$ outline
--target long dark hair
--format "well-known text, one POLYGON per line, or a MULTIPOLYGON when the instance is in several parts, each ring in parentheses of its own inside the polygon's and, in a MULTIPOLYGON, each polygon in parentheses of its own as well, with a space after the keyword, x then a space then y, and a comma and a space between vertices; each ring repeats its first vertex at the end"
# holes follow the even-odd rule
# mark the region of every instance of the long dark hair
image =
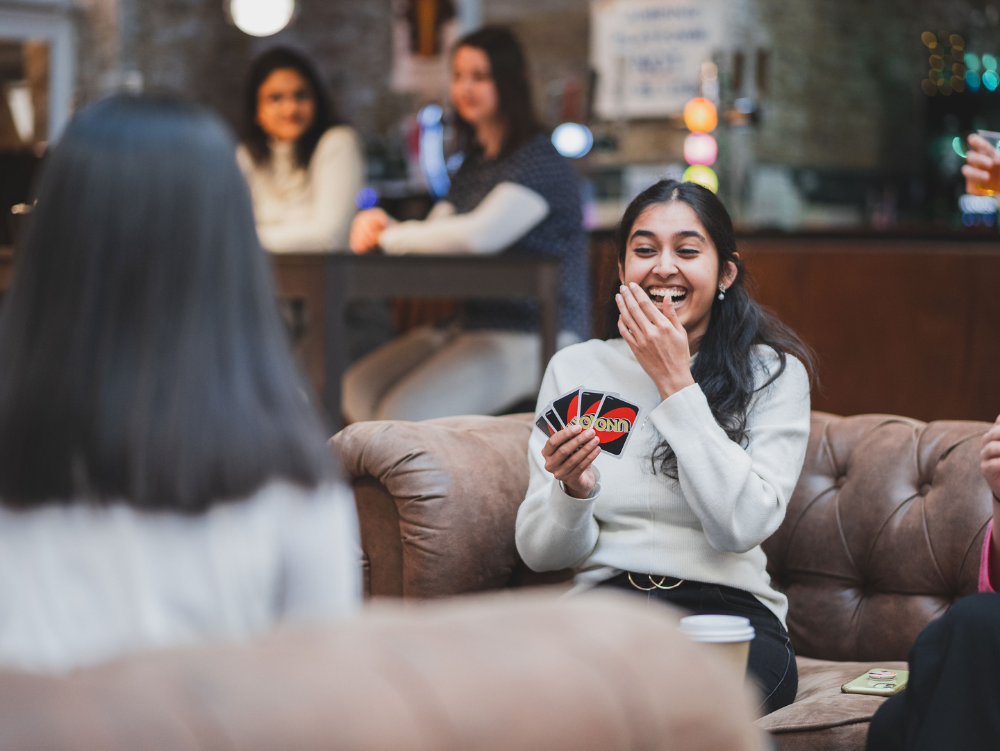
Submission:
MULTIPOLYGON (((681 201, 692 209, 707 232, 718 253, 720 282, 728 261, 737 268, 736 278, 726 291, 724 300, 713 297, 709 323, 692 368, 692 376, 705 395, 715 420, 735 443, 745 446, 747 437, 747 414, 753 394, 772 384, 786 369, 786 354, 792 354, 800 360, 809 372, 813 372, 813 356, 809 349, 794 332, 756 302, 748 290, 748 275, 737 249, 732 221, 723 204, 713 192, 695 183, 662 180, 641 193, 630 203, 614 232, 619 268, 624 268, 628 239, 636 219, 649 207, 681 201), (755 374, 765 366, 754 349, 759 345, 770 347, 780 362, 763 384, 755 385, 755 374)), ((677 459, 671 447, 664 440, 653 452, 653 468, 677 480, 677 459)), ((617 326, 618 308, 612 298, 608 308, 607 330, 613 338, 619 337, 617 326)))
MULTIPOLYGON (((517 149, 542 130, 534 110, 526 61, 522 48, 512 31, 504 26, 486 26, 461 38, 454 46, 455 51, 464 46, 480 49, 488 56, 492 77, 498 93, 498 108, 505 127, 504 140, 501 149, 501 154, 517 149)), ((467 153, 478 147, 473 127, 454 112, 458 149, 467 153)))
POLYGON ((9 507, 26 508, 52 503, 123 501, 137 508, 197 512, 223 500, 246 498, 270 480, 283 479, 312 488, 333 473, 320 422, 295 363, 276 307, 269 267, 256 235, 249 193, 235 160, 233 137, 217 117, 198 107, 167 98, 120 95, 89 105, 75 116, 44 166, 33 213, 11 286, 0 315, 0 500, 9 507))
POLYGON ((284 47, 275 47, 261 54, 252 62, 244 94, 244 143, 255 163, 259 165, 267 164, 271 158, 267 136, 257 122, 258 92, 264 81, 275 71, 281 69, 293 69, 303 77, 311 90, 315 109, 314 120, 295 143, 296 163, 303 168, 307 168, 318 142, 327 129, 341 122, 333 109, 317 71, 307 58, 294 50, 284 47))

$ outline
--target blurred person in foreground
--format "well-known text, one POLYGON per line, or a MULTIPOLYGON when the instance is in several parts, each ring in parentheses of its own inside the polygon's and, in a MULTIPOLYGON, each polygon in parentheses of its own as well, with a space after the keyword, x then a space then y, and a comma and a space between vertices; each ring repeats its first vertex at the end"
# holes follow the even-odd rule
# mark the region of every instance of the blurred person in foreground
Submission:
POLYGON ((996 593, 1000 583, 1000 424, 1000 416, 982 438, 981 471, 993 495, 993 519, 988 523, 980 560, 978 594, 960 599, 939 619, 928 625, 917 638, 908 657, 910 673, 907 689, 884 702, 871 720, 866 747, 872 751, 927 751, 941 749, 984 749, 1000 747, 1000 597, 996 593))
POLYGON ((76 115, 46 163, 37 192, 37 204, 0 319, 0 666, 39 672, 63 671, 138 651, 212 639, 249 638, 287 620, 334 618, 356 612, 360 599, 360 551, 352 494, 341 481, 278 316, 266 258, 254 232, 250 197, 236 163, 233 139, 217 118, 194 106, 164 98, 117 96, 89 106, 76 115))
MULTIPOLYGON (((367 253, 380 246, 387 254, 457 254, 555 257, 561 260, 559 347, 589 338, 591 326, 586 234, 582 226, 581 192, 572 167, 556 150, 534 114, 525 57, 515 35, 505 27, 486 27, 460 39, 451 58, 450 98, 456 114, 460 146, 466 157, 452 179, 448 196, 434 206, 426 220, 395 222, 381 208, 359 212, 352 225, 350 245, 356 253, 367 253)), ((538 310, 536 304, 521 300, 471 300, 465 304, 462 330, 420 328, 371 353, 345 373, 342 400, 344 415, 351 422, 375 419, 418 420, 452 415, 497 413, 536 394, 541 370, 538 310)))
POLYGON ((356 211, 356 195, 363 186, 364 161, 358 136, 352 128, 339 121, 315 69, 305 57, 291 49, 279 47, 264 52, 252 64, 244 94, 245 137, 237 152, 238 162, 250 186, 259 237, 263 246, 272 252, 299 252, 347 250, 350 225, 356 211))

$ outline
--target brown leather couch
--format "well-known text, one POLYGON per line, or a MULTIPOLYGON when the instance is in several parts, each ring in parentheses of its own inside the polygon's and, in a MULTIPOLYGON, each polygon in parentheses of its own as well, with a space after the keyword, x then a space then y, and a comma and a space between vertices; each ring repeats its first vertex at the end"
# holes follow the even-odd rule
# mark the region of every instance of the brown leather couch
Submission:
MULTIPOLYGON (((946 611, 957 598, 976 591, 981 547, 992 511, 991 496, 978 471, 979 436, 989 427, 988 423, 948 421, 927 423, 888 415, 837 416, 815 412, 805 465, 782 527, 764 544, 772 579, 789 596, 788 628, 798 656, 800 681, 796 703, 759 720, 757 725, 773 734, 778 749, 863 749, 869 719, 883 699, 840 693, 840 686, 875 665, 903 667, 911 643, 926 624, 946 611)), ((366 589, 373 596, 429 598, 567 580, 568 572, 533 575, 519 560, 514 543, 514 520, 527 486, 526 445, 532 427, 530 414, 498 418, 462 417, 416 423, 376 422, 351 425, 332 439, 355 488, 365 555, 366 589)))
POLYGON ((0 672, 0 751, 276 751, 621 751, 682 749, 696 751, 763 751, 767 739, 753 725, 753 703, 722 659, 706 650, 692 651, 671 617, 667 619, 620 595, 595 596, 568 603, 546 594, 493 594, 444 603, 376 605, 359 618, 327 626, 289 627, 249 644, 217 644, 140 655, 58 677, 0 672), (699 681, 680 680, 683 675, 699 675, 699 681))

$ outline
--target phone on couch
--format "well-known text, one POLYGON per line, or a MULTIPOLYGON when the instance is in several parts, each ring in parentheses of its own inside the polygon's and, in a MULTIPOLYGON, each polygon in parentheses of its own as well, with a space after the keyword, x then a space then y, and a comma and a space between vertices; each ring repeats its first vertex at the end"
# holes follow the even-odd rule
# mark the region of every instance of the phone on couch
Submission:
POLYGON ((882 676, 874 679, 870 677, 870 672, 874 672, 874 670, 865 673, 842 686, 842 692, 884 696, 891 696, 904 689, 908 681, 909 670, 887 671, 895 674, 891 676, 882 676))

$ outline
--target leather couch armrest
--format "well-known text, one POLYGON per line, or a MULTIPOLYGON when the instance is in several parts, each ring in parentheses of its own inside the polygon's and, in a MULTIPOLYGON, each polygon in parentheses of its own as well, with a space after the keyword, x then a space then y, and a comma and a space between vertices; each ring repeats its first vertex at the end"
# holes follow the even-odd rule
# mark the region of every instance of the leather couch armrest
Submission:
POLYGON ((514 543, 514 522, 528 485, 527 442, 532 427, 531 414, 502 417, 457 417, 418 422, 388 421, 356 423, 330 439, 355 489, 367 566, 366 575, 372 595, 384 594, 417 598, 439 597, 502 587, 508 584, 520 561, 514 543), (398 519, 398 529, 387 516, 394 504, 398 519))

